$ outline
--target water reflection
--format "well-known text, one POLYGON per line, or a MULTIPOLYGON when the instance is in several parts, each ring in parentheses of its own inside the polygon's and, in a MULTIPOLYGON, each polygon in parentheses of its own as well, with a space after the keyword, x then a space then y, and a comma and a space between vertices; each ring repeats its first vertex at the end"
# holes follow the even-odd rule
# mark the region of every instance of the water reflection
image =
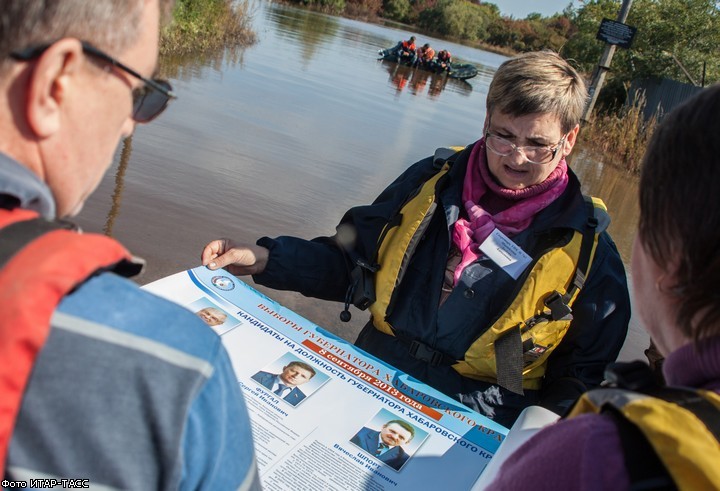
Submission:
POLYGON ((113 227, 116 219, 119 214, 121 206, 123 190, 124 190, 125 175, 132 152, 132 135, 123 140, 122 149, 120 156, 118 168, 115 174, 115 184, 111 200, 111 206, 108 212, 105 225, 102 230, 104 234, 113 237, 113 227))
POLYGON ((301 59, 307 64, 315 55, 319 47, 324 43, 336 37, 339 29, 339 24, 337 18, 321 14, 307 15, 311 12, 296 9, 270 9, 268 19, 276 24, 280 36, 288 40, 292 44, 298 44, 301 48, 301 59))
POLYGON ((244 59, 245 47, 232 46, 227 48, 209 50, 198 54, 161 57, 158 61, 158 71, 164 78, 187 81, 190 81, 195 78, 202 78, 205 71, 210 70, 221 73, 229 67, 242 67, 244 59))
POLYGON ((382 60, 377 62, 388 72, 390 82, 395 88, 398 95, 406 89, 413 95, 421 95, 426 94, 429 98, 433 99, 437 98, 447 85, 453 86, 456 92, 466 96, 469 96, 473 89, 472 85, 465 80, 461 80, 449 78, 443 74, 438 74, 423 70, 413 68, 389 61, 382 60))

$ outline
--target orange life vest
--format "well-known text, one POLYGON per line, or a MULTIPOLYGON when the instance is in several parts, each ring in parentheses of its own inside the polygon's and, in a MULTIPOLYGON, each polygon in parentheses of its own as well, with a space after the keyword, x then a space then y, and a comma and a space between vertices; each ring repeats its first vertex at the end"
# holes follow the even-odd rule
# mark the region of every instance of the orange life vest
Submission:
POLYGON ((403 49, 407 51, 413 51, 413 53, 416 49, 416 46, 414 42, 407 41, 403 41, 402 44, 403 49))
POLYGON ((435 55, 435 52, 433 48, 429 47, 427 48, 421 48, 418 50, 418 54, 421 60, 424 61, 428 61, 426 62, 432 61, 435 55))
POLYGON ((0 360, 0 464, 4 470, 10 441, 27 383, 35 361, 49 334, 51 316, 64 296, 100 269, 111 269, 116 266, 134 264, 128 251, 114 239, 98 234, 83 234, 64 228, 59 224, 38 218, 37 213, 21 209, 10 210, 0 209, 0 360))

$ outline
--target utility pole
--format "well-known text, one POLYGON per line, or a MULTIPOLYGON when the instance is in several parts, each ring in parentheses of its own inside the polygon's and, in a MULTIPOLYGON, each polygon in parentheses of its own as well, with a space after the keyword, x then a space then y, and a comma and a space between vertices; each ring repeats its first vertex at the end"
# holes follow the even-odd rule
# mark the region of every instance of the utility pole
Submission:
MULTIPOLYGON (((607 43, 604 52, 595 71, 591 85, 589 89, 590 97, 582 119, 585 122, 589 121, 590 116, 592 112, 605 79, 607 71, 610 70, 610 64, 616 49, 616 44, 611 44, 607 43)), ((617 23, 625 23, 632 4, 632 0, 623 0, 622 6, 617 18, 617 23)))

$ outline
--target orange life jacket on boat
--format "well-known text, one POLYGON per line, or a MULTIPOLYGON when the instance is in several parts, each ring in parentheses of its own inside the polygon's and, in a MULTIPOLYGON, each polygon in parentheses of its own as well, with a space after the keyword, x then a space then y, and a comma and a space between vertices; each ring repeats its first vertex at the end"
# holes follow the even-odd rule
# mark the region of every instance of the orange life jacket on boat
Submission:
POLYGON ((429 62, 432 61, 435 55, 435 52, 433 48, 429 47, 426 48, 422 47, 417 51, 418 57, 421 61, 429 62))
POLYGON ((402 42, 402 46, 403 50, 413 52, 417 49, 415 43, 408 40, 402 42))

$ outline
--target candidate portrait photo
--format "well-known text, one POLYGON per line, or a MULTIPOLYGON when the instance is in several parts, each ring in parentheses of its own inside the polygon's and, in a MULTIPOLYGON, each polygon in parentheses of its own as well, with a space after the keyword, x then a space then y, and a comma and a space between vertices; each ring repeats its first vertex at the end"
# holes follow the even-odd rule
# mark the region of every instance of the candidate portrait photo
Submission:
POLYGON ((234 317, 225 310, 218 306, 206 297, 203 297, 186 306, 219 335, 223 335, 239 325, 239 320, 234 317))
POLYGON ((255 373, 251 378, 266 390, 278 398, 291 405, 296 406, 317 390, 330 379, 326 374, 320 373, 310 364, 288 353, 287 353, 270 365, 255 373))
POLYGON ((388 466, 399 471, 410 458, 427 436, 426 432, 405 420, 384 409, 382 409, 350 439, 350 442, 357 446, 376 459, 388 466))

